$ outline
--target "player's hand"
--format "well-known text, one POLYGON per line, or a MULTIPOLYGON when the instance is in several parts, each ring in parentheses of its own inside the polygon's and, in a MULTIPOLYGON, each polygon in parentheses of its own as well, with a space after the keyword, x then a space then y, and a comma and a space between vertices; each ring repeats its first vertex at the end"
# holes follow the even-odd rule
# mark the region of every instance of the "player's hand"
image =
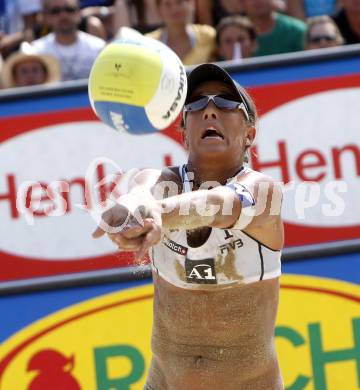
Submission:
POLYGON ((135 258, 137 261, 141 261, 151 247, 159 242, 161 238, 161 225, 157 223, 153 218, 145 218, 143 226, 139 226, 130 228, 124 231, 121 235, 121 237, 115 237, 123 241, 123 245, 134 245, 134 249, 130 249, 135 252, 135 258))
POLYGON ((106 233, 111 234, 115 234, 121 232, 129 222, 130 218, 130 213, 128 209, 122 205, 117 204, 111 208, 103 213, 98 227, 96 229, 92 234, 93 238, 97 238, 102 237, 106 233))
POLYGON ((151 202, 151 207, 140 206, 134 211, 135 216, 131 213, 128 208, 121 204, 117 204, 110 209, 103 213, 101 220, 99 225, 93 234, 94 239, 102 236, 106 233, 111 240, 120 250, 136 252, 136 259, 141 260, 145 255, 149 248, 159 242, 161 235, 161 219, 160 206, 155 202, 151 202))

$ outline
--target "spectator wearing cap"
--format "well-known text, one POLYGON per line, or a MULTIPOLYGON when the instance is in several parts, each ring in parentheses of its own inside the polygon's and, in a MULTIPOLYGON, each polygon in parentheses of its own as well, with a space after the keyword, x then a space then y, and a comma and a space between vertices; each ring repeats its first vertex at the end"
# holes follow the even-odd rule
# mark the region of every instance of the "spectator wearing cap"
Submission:
POLYGON ((159 13, 164 22, 164 27, 147 34, 150 37, 161 41, 171 48, 180 58, 185 65, 190 65, 208 62, 211 58, 215 49, 215 42, 216 32, 214 28, 210 26, 190 23, 194 15, 194 9, 195 5, 193 0, 157 0, 159 13))
POLYGON ((337 26, 330 16, 326 15, 323 15, 307 19, 307 23, 308 27, 306 35, 305 48, 308 49, 315 49, 333 47, 340 46, 344 44, 344 39, 341 34, 337 26))
POLYGON ((226 17, 221 20, 216 29, 217 33, 216 38, 217 46, 215 59, 216 61, 233 60, 240 60, 243 58, 248 58, 254 55, 256 48, 256 32, 251 20, 243 16, 236 15, 226 17))
POLYGON ((257 48, 255 56, 260 56, 300 51, 304 49, 304 41, 306 29, 306 24, 302 21, 275 11, 273 0, 243 0, 245 9, 248 16, 252 21, 255 27, 257 34, 257 48))
POLYGON ((324 15, 331 15, 335 13, 338 6, 339 1, 337 0, 287 0, 287 12, 290 16, 306 21, 307 18, 324 15))
POLYGON ((70 80, 83 79, 88 77, 94 60, 105 45, 105 41, 99 38, 79 30, 78 26, 81 18, 78 0, 45 0, 44 9, 47 20, 47 24, 51 27, 53 32, 33 42, 33 46, 36 52, 42 54, 50 54, 56 57, 60 63, 62 76, 62 80, 70 80))
POLYGON ((37 15, 42 11, 42 0, 0 0, 0 52, 4 57, 4 58, 12 52, 18 49, 22 41, 31 41, 33 38, 32 29, 35 24, 37 15))
POLYGON ((6 34, 12 34, 17 32, 22 31, 26 28, 32 26, 35 20, 36 14, 41 11, 42 7, 42 0, 0 0, 0 31, 6 34))
POLYGON ((19 51, 11 54, 4 63, 1 73, 2 86, 5 88, 21 87, 37 85, 60 81, 60 66, 55 57, 48 55, 43 55, 35 54, 30 44, 24 42, 19 51))
POLYGON ((339 10, 333 17, 333 18, 345 40, 345 44, 351 44, 360 43, 360 0, 341 0, 342 7, 339 10))

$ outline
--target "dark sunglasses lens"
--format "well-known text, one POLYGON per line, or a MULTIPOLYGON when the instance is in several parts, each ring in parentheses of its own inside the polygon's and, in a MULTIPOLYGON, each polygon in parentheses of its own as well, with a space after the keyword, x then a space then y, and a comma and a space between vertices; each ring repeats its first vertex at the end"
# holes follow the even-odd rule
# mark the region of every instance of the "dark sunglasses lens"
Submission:
POLYGON ((186 105, 185 104, 185 109, 188 111, 197 111, 201 110, 205 108, 208 102, 208 97, 201 97, 196 100, 193 101, 186 105))
POLYGON ((49 13, 53 15, 57 15, 57 14, 61 13, 62 8, 56 7, 49 9, 49 13))
POLYGON ((49 13, 53 15, 57 15, 61 13, 62 12, 72 13, 76 12, 77 8, 75 7, 70 6, 67 6, 63 7, 54 7, 50 9, 49 8, 49 13))
POLYGON ((221 109, 229 110, 233 110, 237 108, 238 107, 240 103, 229 99, 218 96, 215 96, 214 98, 214 102, 217 107, 221 109))
POLYGON ((310 38, 310 42, 313 43, 317 44, 322 42, 323 41, 328 42, 332 42, 336 40, 336 37, 334 36, 315 36, 310 38))
POLYGON ((69 13, 75 13, 78 9, 77 7, 73 6, 68 6, 64 7, 64 10, 69 13))

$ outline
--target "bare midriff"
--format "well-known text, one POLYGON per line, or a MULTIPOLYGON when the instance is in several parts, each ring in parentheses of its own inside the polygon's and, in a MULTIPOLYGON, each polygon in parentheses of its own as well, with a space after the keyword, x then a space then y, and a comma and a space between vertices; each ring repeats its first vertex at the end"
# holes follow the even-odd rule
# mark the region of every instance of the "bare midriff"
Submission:
POLYGON ((283 386, 274 345, 274 328, 278 302, 279 282, 277 278, 259 282, 228 287, 217 287, 211 291, 183 289, 172 285, 154 273, 155 294, 154 299, 154 318, 152 342, 153 357, 147 383, 147 388, 157 390, 283 390, 283 386))

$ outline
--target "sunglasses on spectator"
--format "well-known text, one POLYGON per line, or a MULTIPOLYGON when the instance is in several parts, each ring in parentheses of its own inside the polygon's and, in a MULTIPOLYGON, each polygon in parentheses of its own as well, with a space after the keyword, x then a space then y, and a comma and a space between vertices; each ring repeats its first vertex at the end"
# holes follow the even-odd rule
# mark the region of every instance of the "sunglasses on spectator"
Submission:
POLYGON ((243 111, 248 121, 249 119, 249 115, 245 106, 243 102, 235 101, 228 97, 223 95, 201 95, 191 99, 191 102, 184 106, 184 113, 200 111, 205 109, 211 100, 217 108, 224 111, 233 111, 238 109, 243 111))
POLYGON ((76 13, 74 12, 78 11, 78 7, 74 6, 65 6, 61 7, 56 7, 50 8, 48 9, 48 13, 52 15, 58 15, 63 12, 72 13, 76 13))
POLYGON ((323 42, 321 41, 329 42, 333 42, 338 38, 334 35, 321 35, 317 36, 309 37, 309 42, 312 43, 317 44, 323 42))

